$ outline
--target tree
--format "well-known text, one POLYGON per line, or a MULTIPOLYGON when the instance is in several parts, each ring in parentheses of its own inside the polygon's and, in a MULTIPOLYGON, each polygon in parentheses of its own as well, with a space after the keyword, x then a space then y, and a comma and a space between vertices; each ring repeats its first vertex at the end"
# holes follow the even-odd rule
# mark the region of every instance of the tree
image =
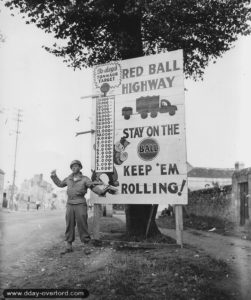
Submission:
MULTIPOLYGON (((55 38, 61 40, 52 47, 45 47, 46 50, 57 56, 62 57, 67 64, 74 68, 80 68, 115 60, 133 58, 145 55, 158 53, 164 50, 170 51, 180 49, 184 49, 184 66, 186 76, 196 79, 203 78, 204 71, 210 60, 215 60, 229 50, 240 35, 246 35, 250 33, 249 23, 251 14, 250 0, 70 0, 12 0, 5 3, 11 9, 17 8, 26 20, 26 24, 33 23, 46 32, 54 34, 55 38)), ((128 205, 127 210, 127 229, 129 234, 141 234, 145 232, 147 221, 150 213, 151 205, 128 205)), ((150 228, 150 235, 156 234, 158 230, 155 221, 156 211, 155 207, 150 228)))

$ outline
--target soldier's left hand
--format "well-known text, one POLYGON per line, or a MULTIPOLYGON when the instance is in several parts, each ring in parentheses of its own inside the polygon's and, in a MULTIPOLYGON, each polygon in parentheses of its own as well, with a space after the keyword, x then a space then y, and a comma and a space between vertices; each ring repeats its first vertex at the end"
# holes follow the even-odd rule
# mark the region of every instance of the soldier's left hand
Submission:
POLYGON ((104 183, 101 181, 92 181, 91 184, 91 186, 101 185, 104 183))

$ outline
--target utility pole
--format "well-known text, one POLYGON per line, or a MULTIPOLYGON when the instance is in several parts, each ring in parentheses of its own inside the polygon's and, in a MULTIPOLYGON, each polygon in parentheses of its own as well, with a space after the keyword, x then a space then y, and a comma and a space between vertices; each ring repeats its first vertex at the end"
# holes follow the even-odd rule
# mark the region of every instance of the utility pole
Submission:
POLYGON ((18 137, 21 132, 19 130, 20 122, 22 122, 21 116, 22 117, 21 113, 21 109, 18 109, 17 113, 17 117, 16 122, 17 120, 16 135, 15 147, 14 162, 13 178, 11 192, 10 202, 10 206, 9 206, 12 211, 13 207, 13 201, 15 189, 16 170, 16 163, 17 153, 18 141, 18 137))

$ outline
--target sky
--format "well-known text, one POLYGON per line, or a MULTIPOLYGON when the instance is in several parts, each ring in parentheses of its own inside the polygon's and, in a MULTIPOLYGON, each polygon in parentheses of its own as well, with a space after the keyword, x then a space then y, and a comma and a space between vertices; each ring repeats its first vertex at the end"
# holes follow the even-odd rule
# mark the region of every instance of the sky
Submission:
MULTIPOLYGON (((0 167, 5 173, 5 186, 12 182, 14 159, 16 121, 17 109, 21 109, 22 118, 18 143, 17 160, 17 175, 16 182, 18 186, 26 179, 30 179, 35 174, 43 174, 45 180, 50 181, 50 171, 56 169, 59 177, 63 178, 70 174, 69 164, 74 159, 80 159, 84 166, 84 173, 90 176, 91 162, 91 138, 90 134, 74 137, 76 132, 90 130, 92 114, 91 105, 91 99, 80 100, 81 96, 90 95, 92 88, 92 69, 74 70, 66 66, 62 60, 45 51, 42 46, 53 45, 53 37, 40 30, 33 25, 26 25, 19 15, 12 17, 10 11, 1 4, 0 21, 0 29, 5 38, 5 42, 0 45, 0 167), (80 114, 80 122, 75 120, 80 114)), ((251 145, 249 135, 251 124, 250 113, 251 109, 250 96, 251 74, 251 36, 242 37, 234 44, 234 48, 223 55, 215 64, 211 63, 205 71, 204 80, 196 82, 190 79, 185 79, 185 86, 187 90, 185 94, 187 150, 187 159, 190 164, 196 167, 233 168, 236 161, 242 161, 246 167, 251 167, 251 145)))

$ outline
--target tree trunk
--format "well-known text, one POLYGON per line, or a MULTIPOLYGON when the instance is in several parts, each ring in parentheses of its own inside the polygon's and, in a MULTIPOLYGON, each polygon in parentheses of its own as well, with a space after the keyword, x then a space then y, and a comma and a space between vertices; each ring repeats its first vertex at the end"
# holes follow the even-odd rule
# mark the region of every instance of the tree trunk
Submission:
MULTIPOLYGON (((141 14, 139 11, 136 15, 132 16, 125 15, 121 17, 119 26, 118 26, 120 33, 119 35, 123 38, 120 39, 120 44, 118 48, 121 47, 120 50, 123 59, 135 58, 138 57, 143 56, 143 50, 141 30, 141 14)), ((126 205, 126 231, 129 236, 145 236, 148 222, 151 213, 152 205, 137 204, 139 205, 126 205)), ((157 205, 153 212, 149 229, 148 233, 148 237, 152 237, 156 235, 161 234, 156 224, 155 219, 157 211, 157 205)))
MULTIPOLYGON (((151 213, 152 205, 147 205, 141 204, 135 205, 137 204, 133 205, 126 205, 126 231, 129 236, 145 236, 148 222, 151 213)), ((147 237, 152 237, 157 235, 161 233, 160 232, 155 221, 158 206, 157 205, 154 209, 152 216, 150 225, 147 237)))

